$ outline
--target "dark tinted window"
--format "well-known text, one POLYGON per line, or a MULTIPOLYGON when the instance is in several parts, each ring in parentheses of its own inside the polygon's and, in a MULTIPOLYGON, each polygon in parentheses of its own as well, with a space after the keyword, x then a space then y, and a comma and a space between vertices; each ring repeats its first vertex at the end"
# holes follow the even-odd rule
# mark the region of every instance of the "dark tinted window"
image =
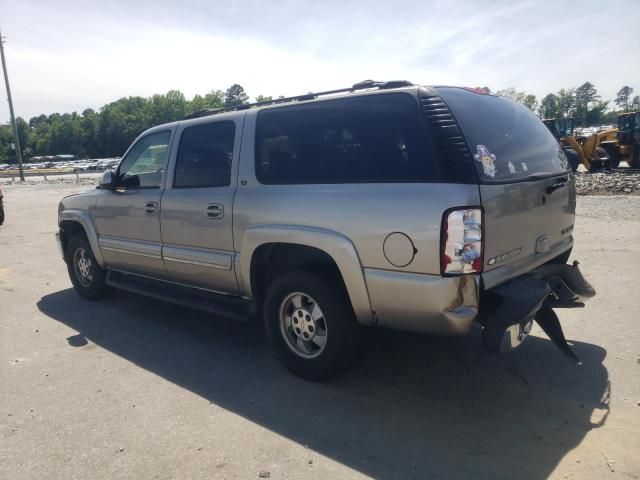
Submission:
POLYGON ((427 140, 425 126, 416 100, 408 94, 387 94, 327 101, 266 110, 259 112, 256 136, 256 173, 260 182, 270 184, 305 183, 407 182, 420 182, 437 180, 437 172, 427 140))
POLYGON ((235 131, 235 122, 217 122, 186 128, 182 134, 176 164, 174 187, 182 188, 226 186, 230 184, 232 159, 235 131))
POLYGON ((526 107, 507 98, 490 95, 482 95, 460 88, 438 88, 437 90, 449 105, 463 132, 474 159, 474 164, 481 180, 485 183, 523 180, 532 175, 549 175, 566 172, 569 167, 564 153, 551 132, 533 112, 526 107))

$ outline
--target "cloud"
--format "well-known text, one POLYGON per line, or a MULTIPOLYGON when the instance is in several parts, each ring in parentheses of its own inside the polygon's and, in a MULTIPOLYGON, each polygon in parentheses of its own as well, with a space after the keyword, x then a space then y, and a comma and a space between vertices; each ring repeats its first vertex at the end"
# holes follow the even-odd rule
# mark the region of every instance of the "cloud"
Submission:
MULTIPOLYGON (((408 0, 400 4, 377 0, 350 2, 331 0, 327 2, 287 1, 276 4, 251 0, 220 4, 199 0, 177 3, 164 0, 132 2, 61 1, 49 3, 3 1, 3 34, 8 36, 7 53, 16 113, 27 118, 36 114, 96 108, 121 96, 154 94, 178 88, 188 96, 241 83, 250 95, 288 95, 344 86, 365 79, 408 79, 418 83, 485 86, 497 89, 513 86, 542 96, 563 87, 576 86, 588 80, 595 84, 604 98, 611 98, 624 83, 640 89, 640 64, 619 54, 640 48, 639 13, 635 0, 617 0, 604 12, 594 0, 583 1, 579 11, 560 6, 558 2, 521 2, 460 0, 456 2, 408 0)), ((6 103, 1 105, 0 118, 8 118, 6 103)))

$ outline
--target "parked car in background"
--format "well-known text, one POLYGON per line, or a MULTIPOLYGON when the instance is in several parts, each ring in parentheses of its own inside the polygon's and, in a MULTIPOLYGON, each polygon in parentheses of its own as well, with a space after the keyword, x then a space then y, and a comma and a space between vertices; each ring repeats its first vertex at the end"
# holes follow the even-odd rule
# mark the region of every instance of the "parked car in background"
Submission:
POLYGON ((0 224, 1 226, 4 222, 5 216, 3 199, 4 197, 4 195, 1 189, 0 190, 0 224))
POLYGON ((402 82, 363 82, 346 89, 211 112, 147 130, 132 144, 115 171, 107 170, 96 190, 64 198, 59 205, 59 243, 73 286, 83 298, 98 299, 115 287, 241 319, 262 315, 267 335, 279 360, 296 375, 315 380, 330 377, 348 364, 356 352, 361 327, 379 326, 442 335, 467 335, 475 322, 483 327, 482 344, 487 351, 506 352, 523 343, 535 319, 567 357, 578 360, 564 338, 554 308, 580 306, 595 293, 575 265, 566 264, 572 249, 576 199, 575 180, 562 149, 542 122, 526 106, 481 90, 449 87, 424 87, 402 82))

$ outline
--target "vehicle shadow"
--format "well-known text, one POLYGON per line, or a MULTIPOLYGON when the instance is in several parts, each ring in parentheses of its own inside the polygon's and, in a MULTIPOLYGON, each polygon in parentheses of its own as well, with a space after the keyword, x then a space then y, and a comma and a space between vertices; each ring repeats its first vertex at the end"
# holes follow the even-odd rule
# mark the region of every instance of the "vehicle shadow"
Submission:
POLYGON ((444 338, 380 330, 367 332, 364 355, 351 370, 331 381, 320 384, 303 381, 286 372, 271 353, 259 325, 212 319, 210 315, 120 292, 106 302, 84 302, 70 289, 44 296, 37 305, 43 313, 79 332, 68 339, 70 347, 80 347, 90 341, 124 358, 231 411, 367 475, 377 478, 547 478, 565 454, 574 448, 591 429, 604 425, 608 412, 609 381, 602 362, 607 351, 591 344, 574 342, 574 348, 585 364, 579 368, 564 359, 546 338, 530 337, 517 352, 499 357, 480 353, 478 331, 461 338, 444 338))

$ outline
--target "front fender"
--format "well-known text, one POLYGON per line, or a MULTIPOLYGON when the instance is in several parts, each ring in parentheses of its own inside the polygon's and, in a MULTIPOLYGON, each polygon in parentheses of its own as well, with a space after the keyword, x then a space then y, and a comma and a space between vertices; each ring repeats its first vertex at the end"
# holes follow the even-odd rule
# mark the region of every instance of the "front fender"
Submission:
POLYGON ((94 256, 96 260, 101 267, 104 267, 104 261, 99 246, 97 232, 94 224, 90 216, 87 212, 79 210, 70 209, 59 212, 58 222, 60 226, 65 221, 70 221, 78 223, 82 226, 89 242, 94 256))
POLYGON ((334 231, 313 227, 282 225, 264 225, 251 228, 245 232, 241 242, 240 255, 236 256, 236 270, 241 291, 246 295, 253 298, 253 294, 251 286, 251 263, 254 252, 261 245, 272 243, 283 243, 303 245, 316 248, 324 252, 334 260, 342 276, 354 311, 359 322, 364 325, 374 325, 375 321, 361 263, 353 243, 346 237, 334 231))

